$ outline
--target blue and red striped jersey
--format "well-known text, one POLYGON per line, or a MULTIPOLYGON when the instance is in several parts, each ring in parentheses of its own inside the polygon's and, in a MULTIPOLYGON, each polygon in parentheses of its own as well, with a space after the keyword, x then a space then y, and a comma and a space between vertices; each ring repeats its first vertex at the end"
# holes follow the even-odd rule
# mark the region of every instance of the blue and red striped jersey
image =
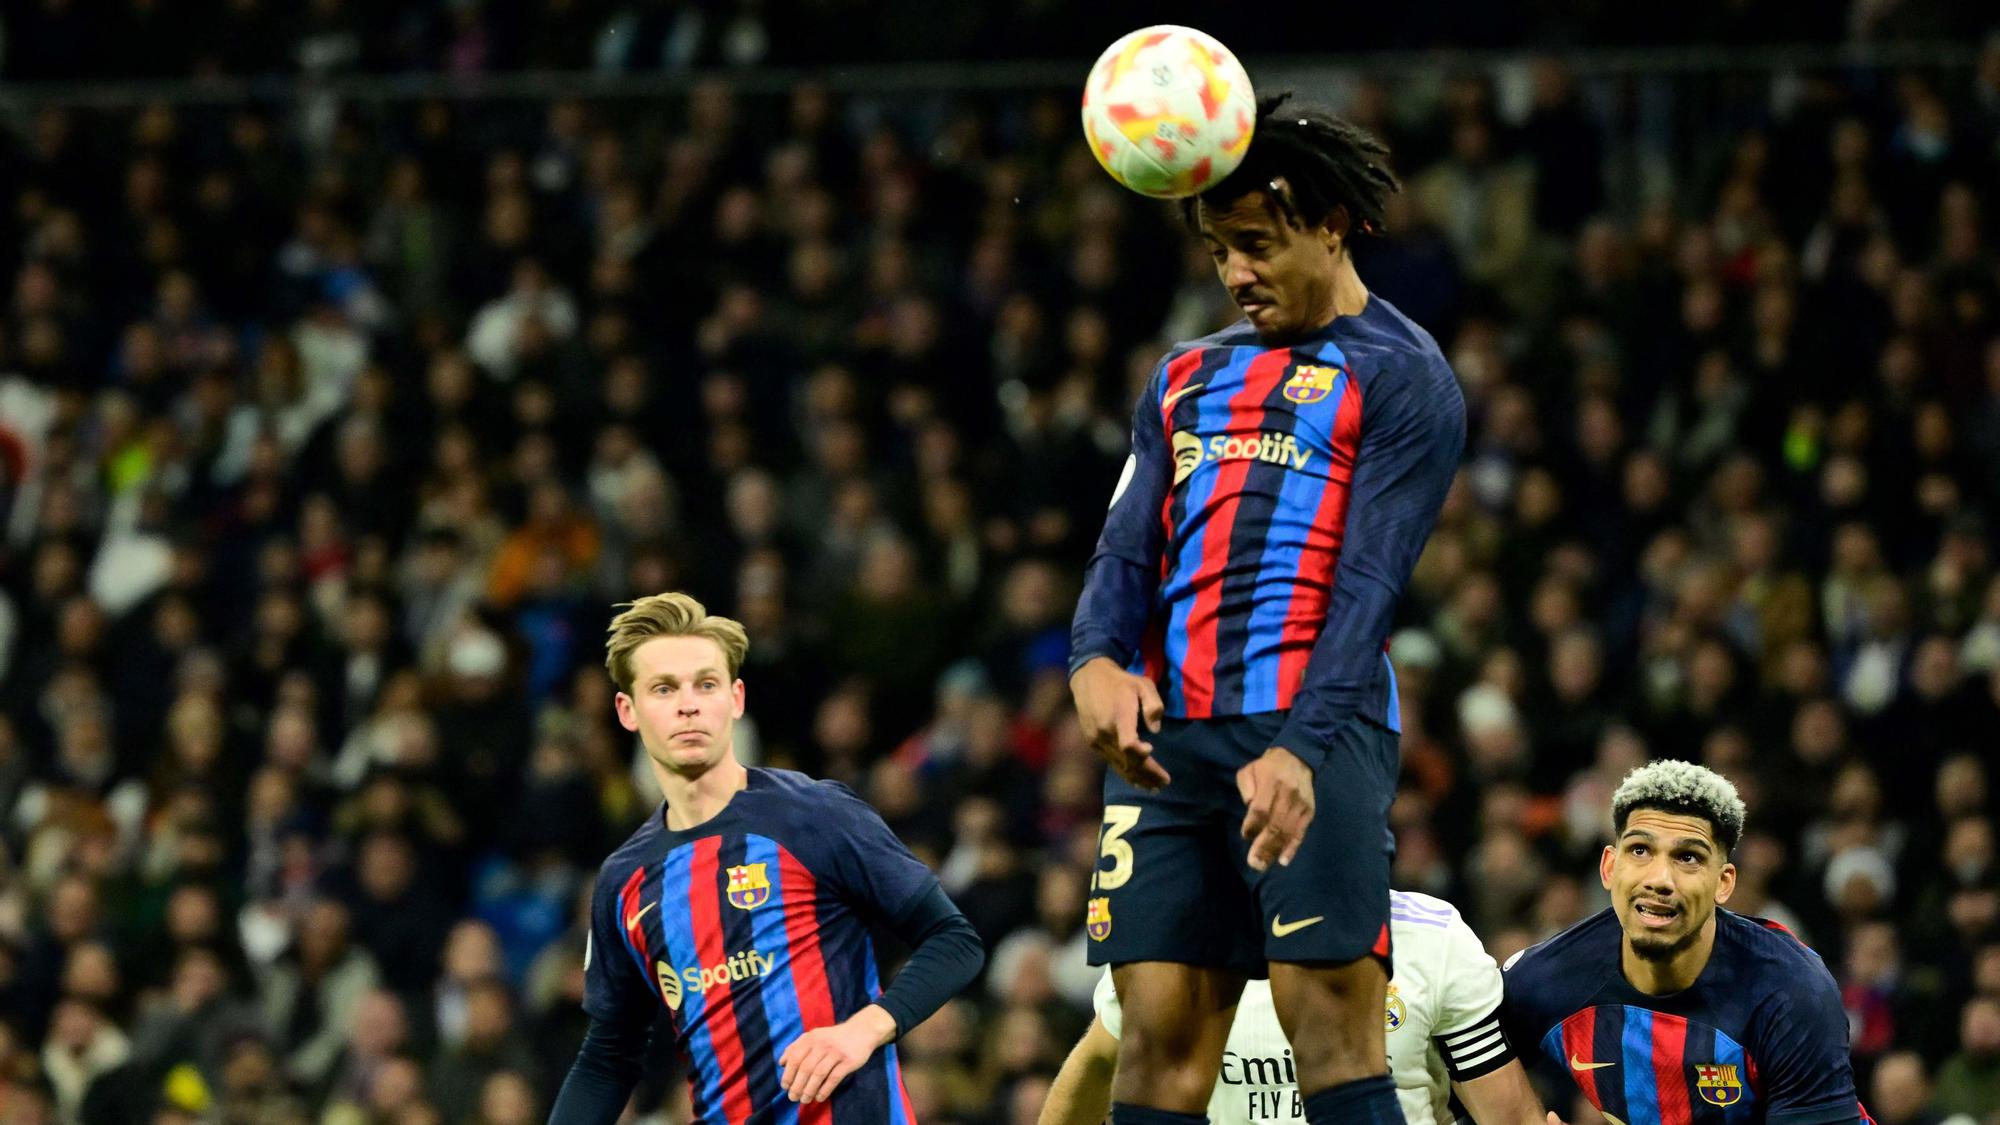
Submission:
POLYGON ((869 926, 894 918, 935 884, 933 872, 907 850, 874 811, 844 786, 789 771, 751 768, 747 787, 711 820, 684 832, 666 828, 663 808, 605 861, 597 876, 585 968, 585 1009, 594 1019, 620 1023, 649 1018, 664 1004, 686 1061, 695 1120, 704 1125, 915 1125, 894 1045, 879 1050, 824 1103, 797 1104, 785 1097, 776 1059, 805 1030, 837 1024, 880 997, 881 987, 869 926))
POLYGON ((1173 349, 1156 370, 1134 412, 1131 456, 1117 485, 1072 627, 1072 668, 1103 655, 1157 681, 1169 716, 1201 718, 1292 710, 1278 743, 1293 749, 1327 746, 1332 729, 1356 713, 1398 730, 1393 672, 1383 651, 1399 594, 1434 525, 1463 449, 1465 423, 1462 393, 1433 337, 1378 296, 1363 309, 1288 347, 1264 347, 1246 322, 1173 349))
POLYGON ((1694 986, 1660 998, 1642 993, 1627 982, 1621 967, 1622 930, 1614 912, 1608 908, 1511 960, 1504 974, 1503 1026, 1519 1049, 1538 1044, 1537 1071, 1554 1083, 1573 1083, 1607 1119, 1629 1125, 1789 1125, 1872 1124, 1855 1091, 1848 1046, 1848 1025, 1837 985, 1817 954, 1778 924, 1718 909, 1714 950, 1694 986))

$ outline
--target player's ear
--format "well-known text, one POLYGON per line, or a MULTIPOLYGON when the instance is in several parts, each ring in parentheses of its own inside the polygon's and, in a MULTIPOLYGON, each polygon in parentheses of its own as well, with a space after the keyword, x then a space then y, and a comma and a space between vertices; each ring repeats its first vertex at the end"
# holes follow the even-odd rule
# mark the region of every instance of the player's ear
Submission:
POLYGON ((1732 896, 1736 881, 1736 869, 1733 863, 1725 861, 1720 874, 1716 895, 1716 904, 1721 905, 1726 904, 1732 896))
POLYGON ((1323 223, 1319 232, 1322 243, 1329 253, 1337 253, 1349 238, 1352 228, 1351 212, 1344 205, 1337 204, 1332 209, 1323 223))
POLYGON ((1611 890, 1612 884, 1611 878, 1615 857, 1615 850, 1613 846, 1607 844, 1602 850, 1600 861, 1600 879, 1602 887, 1607 890, 1611 890))
POLYGON ((739 678, 732 683, 732 718, 741 719, 745 713, 746 693, 744 681, 739 678))
POLYGON ((614 708, 621 726, 626 731, 636 733, 639 728, 633 701, 627 693, 620 691, 614 695, 614 708))

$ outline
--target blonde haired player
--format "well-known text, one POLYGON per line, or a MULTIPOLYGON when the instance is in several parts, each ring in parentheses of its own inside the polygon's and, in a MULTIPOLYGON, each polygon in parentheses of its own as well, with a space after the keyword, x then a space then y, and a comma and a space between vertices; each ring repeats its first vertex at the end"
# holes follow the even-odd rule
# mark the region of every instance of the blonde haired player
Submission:
POLYGON ((745 711, 746 686, 738 676, 750 644, 745 628, 682 593, 664 593, 631 602, 611 623, 605 666, 618 687, 614 702, 620 725, 639 737, 666 799, 600 868, 594 888, 584 962, 584 1007, 592 1021, 551 1113, 550 1125, 612 1125, 622 1114, 655 1026, 685 1058, 695 1120, 705 1123, 784 1122, 800 1125, 909 1125, 913 1121, 894 1042, 975 978, 984 960, 979 938, 927 867, 905 848, 876 813, 844 786, 785 770, 745 767, 736 756, 732 730, 745 711), (885 990, 881 985, 871 932, 894 933, 913 953, 885 990))
MULTIPOLYGON (((1397 961, 1383 1016, 1391 1073, 1404 1116, 1411 1125, 1451 1125, 1453 1091, 1478 1125, 1545 1125, 1542 1107, 1500 1026, 1502 974, 1467 924, 1448 902, 1420 894, 1392 890, 1390 923, 1397 961)), ((1290 1046, 1274 1010, 1268 981, 1252 980, 1243 989, 1226 1042, 1221 1070, 1206 1110, 1213 1125, 1274 1125, 1305 1120, 1290 1046)), ((1040 1119, 1040 1125, 1095 1125, 1105 1119, 1123 1020, 1119 1002, 1107 971, 1094 995, 1095 1019, 1058 1074, 1040 1119)))

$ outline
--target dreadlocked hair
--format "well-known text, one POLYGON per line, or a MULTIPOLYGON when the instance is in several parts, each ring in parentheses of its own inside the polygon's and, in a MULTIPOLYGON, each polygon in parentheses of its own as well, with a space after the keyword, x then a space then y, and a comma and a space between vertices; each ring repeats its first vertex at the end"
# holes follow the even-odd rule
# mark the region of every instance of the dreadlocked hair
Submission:
POLYGON ((1199 208, 1225 209, 1252 192, 1267 192, 1288 223, 1305 228, 1321 226, 1337 207, 1347 208, 1352 231, 1379 235, 1384 229, 1383 207, 1388 196, 1400 189, 1400 183, 1387 166, 1389 149, 1371 133, 1327 111, 1307 105, 1286 105, 1292 95, 1287 92, 1260 100, 1252 142, 1241 164, 1209 191, 1181 200, 1183 219, 1192 230, 1198 227, 1199 208))

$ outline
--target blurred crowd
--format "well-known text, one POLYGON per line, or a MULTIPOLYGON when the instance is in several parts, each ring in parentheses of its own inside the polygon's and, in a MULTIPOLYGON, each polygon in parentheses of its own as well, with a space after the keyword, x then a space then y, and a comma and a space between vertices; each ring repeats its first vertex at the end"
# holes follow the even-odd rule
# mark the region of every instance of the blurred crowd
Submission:
POLYGON ((1344 52, 1435 47, 1444 28, 1454 48, 1944 41, 1974 37, 1988 29, 1991 14, 1979 4, 1936 0, 1687 0, 1666 11, 1595 0, 1411 0, 1367 8, 1364 17, 1330 21, 1322 5, 1286 0, 1247 7, 1218 0, 967 0, 943 6, 916 0, 101 0, 0 0, 0 79, 267 78, 428 73, 466 77, 530 69, 644 74, 714 66, 817 65, 981 59, 1088 59, 1129 29, 1165 21, 1204 28, 1243 53, 1300 56, 1300 28, 1313 34, 1312 50, 1344 52))
MULTIPOLYGON (((937 871, 992 950, 982 980, 901 1046, 921 1120, 1022 1125, 1090 1009, 1082 916, 1098 821, 1099 768, 1078 737, 1064 680, 1069 610, 1126 445, 1132 397, 1168 344, 1235 319, 1206 259, 1168 212, 1112 186, 1077 140, 1073 93, 867 99, 810 85, 761 101, 706 81, 670 103, 417 101, 38 110, 0 137, 0 1122, 517 1123, 539 1121, 581 1037, 582 922, 594 868, 659 799, 634 742, 615 725, 600 641, 614 601, 684 588, 750 629, 744 757, 851 783, 937 871)), ((1649 756, 1693 757, 1733 777, 1752 807, 1733 908, 1786 921, 1820 951, 1844 988, 1862 1093, 1882 1125, 2000 1121, 2000 897, 1990 736, 2000 725, 2000 190, 2000 47, 1969 71, 1823 74, 1749 92, 1643 208, 1609 207, 1608 176, 1636 159, 1625 127, 1556 62, 1533 66, 1531 97, 1504 113, 1489 75, 1355 86, 1338 107, 1391 140, 1404 181, 1383 240, 1361 246, 1362 278, 1435 332, 1466 388, 1467 458, 1392 637, 1405 724, 1396 885, 1451 898, 1502 958, 1604 904, 1593 873, 1612 785, 1649 756)), ((658 1051, 637 1103, 668 1121, 686 1113, 675 1061, 658 1051)), ((447 4, 448 18, 599 11, 598 4, 447 4)), ((9 5, 8 70, 19 10, 68 19, 72 4, 9 5)), ((222 13, 273 16, 280 6, 232 0, 222 13)))

